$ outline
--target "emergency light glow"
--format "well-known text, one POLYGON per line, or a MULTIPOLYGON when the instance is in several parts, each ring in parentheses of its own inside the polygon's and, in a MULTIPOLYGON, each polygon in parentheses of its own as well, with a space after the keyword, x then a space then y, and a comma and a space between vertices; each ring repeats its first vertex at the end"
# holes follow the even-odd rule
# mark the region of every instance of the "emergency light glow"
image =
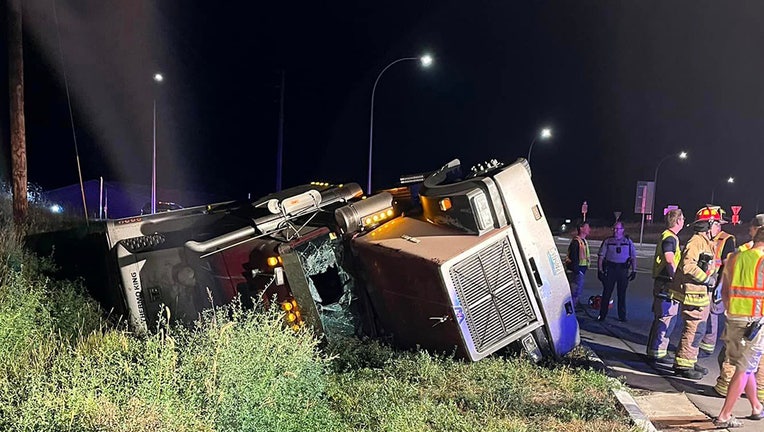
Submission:
POLYGON ((63 211, 63 207, 58 204, 54 204, 49 207, 50 211, 54 213, 62 213, 63 211))

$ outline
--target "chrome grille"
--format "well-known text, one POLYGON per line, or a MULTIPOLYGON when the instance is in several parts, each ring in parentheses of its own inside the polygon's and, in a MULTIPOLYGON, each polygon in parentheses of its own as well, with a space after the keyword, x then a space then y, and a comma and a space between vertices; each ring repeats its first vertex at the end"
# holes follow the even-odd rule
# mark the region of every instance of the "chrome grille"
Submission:
POLYGON ((517 331, 537 320, 527 291, 523 286, 517 262, 513 254, 508 238, 504 237, 501 241, 492 244, 452 266, 449 273, 465 314, 467 324, 477 351, 483 351, 517 331))

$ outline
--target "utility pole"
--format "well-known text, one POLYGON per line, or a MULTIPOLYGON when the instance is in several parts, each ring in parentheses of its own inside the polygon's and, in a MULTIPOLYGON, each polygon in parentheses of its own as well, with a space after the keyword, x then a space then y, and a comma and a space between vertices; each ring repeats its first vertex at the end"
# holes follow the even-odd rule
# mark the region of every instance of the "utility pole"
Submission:
POLYGON ((285 71, 283 68, 281 72, 280 99, 280 103, 278 127, 277 159, 276 170, 276 191, 282 191, 283 148, 284 120, 284 104, 285 82, 285 71))
POLYGON ((17 226, 25 221, 28 211, 27 186, 27 166, 25 132, 23 63, 22 34, 22 5, 21 0, 8 0, 8 18, 9 80, 10 118, 11 146, 12 183, 13 197, 13 215, 17 226))

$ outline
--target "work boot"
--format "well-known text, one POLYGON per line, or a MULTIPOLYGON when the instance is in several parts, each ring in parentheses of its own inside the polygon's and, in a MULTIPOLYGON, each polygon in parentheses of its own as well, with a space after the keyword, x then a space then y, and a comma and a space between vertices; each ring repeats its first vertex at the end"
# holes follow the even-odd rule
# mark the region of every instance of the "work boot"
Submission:
POLYGON ((700 372, 701 374, 706 375, 709 373, 709 370, 706 368, 702 366, 697 363, 695 363, 693 367, 694 371, 700 372))
POLYGON ((699 380, 703 378, 704 374, 700 372, 693 369, 674 369, 674 372, 677 376, 693 380, 699 380))
POLYGON ((671 356, 667 355, 659 358, 653 357, 648 357, 648 362, 651 363, 660 365, 665 366, 672 366, 674 362, 674 356, 671 356))

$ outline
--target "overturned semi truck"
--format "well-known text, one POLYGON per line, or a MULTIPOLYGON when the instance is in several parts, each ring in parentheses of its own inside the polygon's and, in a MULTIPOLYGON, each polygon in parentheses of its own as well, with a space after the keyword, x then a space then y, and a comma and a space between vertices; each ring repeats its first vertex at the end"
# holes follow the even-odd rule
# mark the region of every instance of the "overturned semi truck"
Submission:
POLYGON ((306 325, 329 338, 336 334, 381 337, 402 348, 416 347, 456 353, 458 357, 476 361, 511 344, 518 344, 535 358, 563 356, 579 343, 579 330, 563 265, 531 180, 530 171, 525 159, 506 166, 493 160, 474 168, 462 178, 458 159, 427 175, 409 176, 398 186, 364 198, 359 184, 334 185, 318 183, 291 188, 253 201, 220 203, 144 216, 106 221, 104 232, 112 287, 121 303, 115 307, 125 312, 132 327, 141 332, 153 329, 164 306, 173 318, 191 323, 203 309, 240 299, 245 304, 279 302, 286 324, 296 329, 306 325))

